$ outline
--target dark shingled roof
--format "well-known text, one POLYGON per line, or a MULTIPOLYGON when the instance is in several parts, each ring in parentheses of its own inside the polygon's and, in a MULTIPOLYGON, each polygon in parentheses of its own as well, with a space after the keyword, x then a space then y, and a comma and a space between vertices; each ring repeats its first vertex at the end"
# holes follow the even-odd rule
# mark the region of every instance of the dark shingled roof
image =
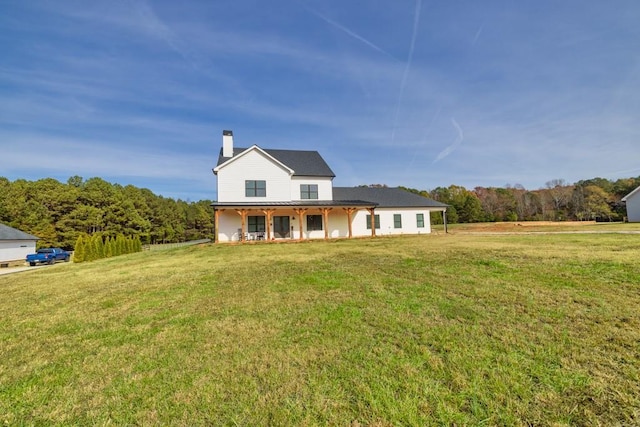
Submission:
POLYGON ((347 200, 366 200, 377 204, 376 208, 409 208, 413 207, 420 208, 422 207, 446 209, 448 205, 436 201, 399 188, 381 187, 333 187, 333 197, 334 201, 347 200))
POLYGON ((39 238, 30 234, 21 231, 3 224, 0 224, 0 240, 39 240, 39 238))
MULTIPOLYGON (((265 152, 294 171, 294 176, 312 176, 335 177, 335 175, 328 165, 317 151, 288 150, 274 149, 264 149, 259 147, 265 152)), ((218 160, 217 167, 230 159, 222 156, 222 150, 221 148, 218 160)), ((248 149, 246 148, 233 148, 233 155, 234 157, 248 149)))

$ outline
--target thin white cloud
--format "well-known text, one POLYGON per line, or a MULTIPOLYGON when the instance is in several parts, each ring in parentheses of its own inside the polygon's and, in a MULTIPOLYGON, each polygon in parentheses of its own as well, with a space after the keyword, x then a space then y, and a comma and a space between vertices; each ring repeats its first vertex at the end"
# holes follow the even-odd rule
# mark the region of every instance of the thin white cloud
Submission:
POLYGON ((458 134, 454 142, 441 151, 433 162, 434 164, 447 157, 458 148, 463 141, 464 137, 463 130, 452 116, 451 121, 452 125, 455 127, 458 134))
POLYGON ((471 46, 475 46, 484 28, 484 24, 485 23, 481 24, 474 37, 471 43, 471 46))
POLYGON ((395 142, 395 135, 403 97, 409 73, 413 59, 417 34, 420 18, 422 0, 417 0, 414 15, 413 28, 409 51, 408 58, 403 73, 401 81, 397 104, 396 103, 396 108, 392 130, 392 134, 391 138, 392 146, 395 142))
POLYGON ((195 69, 200 69, 198 58, 178 36, 155 12, 151 4, 146 0, 137 0, 133 2, 134 9, 141 22, 143 28, 151 35, 165 42, 168 47, 177 53, 190 65, 195 69))
POLYGON ((308 10, 322 20, 345 33, 375 50, 395 60, 397 60, 394 56, 380 47, 346 27, 315 10, 307 7, 307 11, 308 10))
POLYGON ((425 146, 428 144, 428 139, 432 131, 433 126, 436 121, 439 117, 443 107, 438 107, 433 115, 432 115, 430 120, 424 131, 420 144, 416 146, 416 147, 406 170, 413 172, 413 166, 420 151, 423 151, 425 146))

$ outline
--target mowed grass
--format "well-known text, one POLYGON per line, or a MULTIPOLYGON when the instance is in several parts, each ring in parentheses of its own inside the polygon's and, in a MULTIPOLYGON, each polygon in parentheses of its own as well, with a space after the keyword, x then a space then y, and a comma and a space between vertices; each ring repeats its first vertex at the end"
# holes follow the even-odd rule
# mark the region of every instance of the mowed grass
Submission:
MULTIPOLYGON (((448 224, 448 231, 453 234, 460 233, 565 233, 569 232, 592 233, 640 233, 640 223, 606 222, 584 221, 519 221, 515 222, 464 223, 460 224, 448 224)), ((435 232, 443 232, 445 227, 441 224, 433 227, 435 232)))
POLYGON ((0 422, 9 425, 373 425, 537 425, 640 425, 640 235, 438 235, 281 244, 211 245, 129 255, 85 264, 69 264, 0 277, 0 422))

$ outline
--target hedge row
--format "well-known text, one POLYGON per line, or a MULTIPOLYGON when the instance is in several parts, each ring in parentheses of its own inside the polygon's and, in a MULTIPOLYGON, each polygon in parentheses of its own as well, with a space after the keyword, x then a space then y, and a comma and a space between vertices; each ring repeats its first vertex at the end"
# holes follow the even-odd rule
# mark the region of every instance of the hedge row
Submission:
POLYGON ((91 236, 84 234, 79 236, 76 242, 73 259, 76 263, 89 261, 142 251, 142 244, 139 237, 126 237, 120 234, 115 237, 108 236, 104 237, 98 233, 91 236))

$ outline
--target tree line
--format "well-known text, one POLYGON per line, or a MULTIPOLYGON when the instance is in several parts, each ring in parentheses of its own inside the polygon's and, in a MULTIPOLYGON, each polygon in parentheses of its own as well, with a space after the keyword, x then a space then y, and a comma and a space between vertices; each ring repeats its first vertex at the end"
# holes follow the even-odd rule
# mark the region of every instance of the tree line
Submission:
POLYGON ((113 184, 97 177, 86 179, 74 175, 64 183, 52 178, 31 181, 20 179, 12 181, 0 176, 0 222, 41 238, 39 246, 56 246, 71 250, 81 235, 99 235, 104 239, 115 239, 120 235, 140 240, 142 244, 172 243, 213 237, 214 215, 210 200, 188 202, 155 195, 151 190, 128 185, 113 184))
MULTIPOLYGON (((0 176, 0 222, 40 237, 39 246, 58 246, 72 251, 79 237, 99 235, 105 242, 120 235, 139 240, 142 244, 173 243, 214 237, 214 214, 210 200, 188 202, 155 195, 151 190, 128 185, 113 184, 97 177, 86 179, 74 175, 65 183, 49 178, 32 181, 21 179, 12 181, 0 176)), ((622 221, 627 213, 620 199, 640 185, 640 177, 614 180, 595 178, 570 184, 561 179, 548 180, 544 188, 530 191, 519 185, 501 187, 476 187, 472 190, 456 185, 429 190, 405 189, 449 205, 446 218, 452 223, 507 221, 576 220, 622 221)), ((433 215, 432 222, 441 222, 441 217, 433 215)))
MULTIPOLYGON (((542 189, 528 190, 520 185, 508 185, 503 188, 493 187, 475 187, 472 191, 460 186, 438 187, 430 191, 405 188, 410 191, 450 205, 447 211, 447 221, 453 223, 492 222, 497 221, 565 221, 569 220, 622 221, 626 215, 626 208, 621 199, 640 185, 640 177, 619 179, 614 181, 602 178, 596 178, 579 181, 573 184, 568 184, 562 179, 549 180, 542 189)), ((442 222, 440 218, 434 215, 434 222, 442 222)))

